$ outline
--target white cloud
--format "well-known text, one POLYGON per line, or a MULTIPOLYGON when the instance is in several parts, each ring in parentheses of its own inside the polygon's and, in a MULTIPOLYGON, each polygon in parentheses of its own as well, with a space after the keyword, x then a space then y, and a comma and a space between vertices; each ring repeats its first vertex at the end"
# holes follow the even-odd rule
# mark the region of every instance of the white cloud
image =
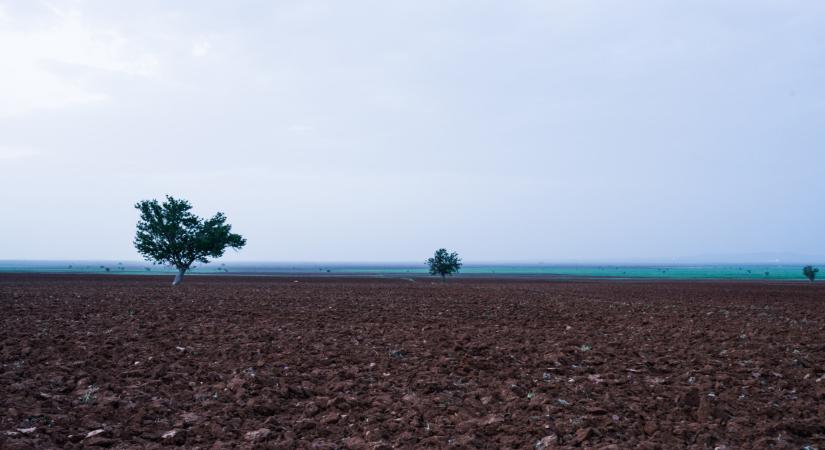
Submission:
POLYGON ((158 74, 159 62, 155 56, 135 46, 130 40, 115 28, 95 25, 86 20, 80 12, 61 10, 51 6, 45 20, 29 24, 11 17, 0 9, 0 19, 9 25, 0 31, 0 117, 20 116, 41 109, 56 109, 76 105, 102 102, 109 99, 110 95, 96 87, 60 72, 55 68, 70 66, 85 70, 100 71, 138 77, 151 77, 158 74))

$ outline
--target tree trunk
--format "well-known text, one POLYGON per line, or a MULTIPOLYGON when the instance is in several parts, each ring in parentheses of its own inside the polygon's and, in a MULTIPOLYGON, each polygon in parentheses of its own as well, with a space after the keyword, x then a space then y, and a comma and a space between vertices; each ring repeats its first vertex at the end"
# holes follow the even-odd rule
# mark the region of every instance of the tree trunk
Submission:
POLYGON ((446 276, 445 274, 441 274, 442 280, 442 282, 446 282, 446 276))
POLYGON ((178 273, 177 273, 173 282, 172 285, 175 286, 179 285, 183 280, 183 279, 186 269, 179 269, 178 273))

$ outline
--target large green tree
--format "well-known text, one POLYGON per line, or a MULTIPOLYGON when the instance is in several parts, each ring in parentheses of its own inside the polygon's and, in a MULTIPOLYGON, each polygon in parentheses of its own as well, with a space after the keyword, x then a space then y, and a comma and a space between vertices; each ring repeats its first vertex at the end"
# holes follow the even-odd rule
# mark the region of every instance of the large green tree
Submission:
POLYGON ((462 265, 462 262, 457 252, 448 252, 446 249, 442 248, 435 251, 434 256, 428 259, 426 263, 429 267, 429 273, 433 275, 440 275, 443 281, 446 281, 446 276, 458 272, 462 265))
POLYGON ((165 201, 161 203, 154 199, 140 201, 134 207, 141 212, 134 244, 140 254, 154 263, 171 265, 179 270, 172 284, 177 285, 182 282, 185 272, 190 269, 194 262, 208 263, 210 258, 222 257, 226 248, 241 249, 246 243, 246 239, 240 235, 231 232, 231 225, 227 224, 225 215, 219 212, 209 219, 202 219, 191 212, 192 206, 188 201, 167 196, 165 201))

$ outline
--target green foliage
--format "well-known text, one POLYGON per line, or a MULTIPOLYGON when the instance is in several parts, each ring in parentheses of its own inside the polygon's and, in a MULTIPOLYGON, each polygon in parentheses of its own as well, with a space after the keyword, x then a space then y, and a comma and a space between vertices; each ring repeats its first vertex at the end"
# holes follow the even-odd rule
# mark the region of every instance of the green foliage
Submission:
POLYGON ((456 252, 448 252, 446 249, 442 248, 436 251, 433 257, 429 258, 426 263, 429 267, 429 273, 433 275, 440 275, 444 281, 447 275, 451 275, 456 272, 461 268, 462 264, 461 260, 456 252))
POLYGON ((205 220, 191 213, 191 204, 185 200, 166 196, 166 201, 160 203, 156 200, 145 200, 134 205, 140 212, 140 219, 137 225, 137 231, 134 244, 139 253, 147 259, 159 264, 170 264, 182 271, 188 270, 194 262, 208 263, 210 258, 217 258, 223 255, 226 248, 241 249, 246 243, 246 239, 239 235, 231 232, 231 225, 225 223, 226 219, 223 213, 219 212, 209 219, 205 220))
POLYGON ((815 280, 817 272, 818 274, 819 269, 814 267, 810 265, 803 267, 803 273, 808 280, 813 283, 815 280))

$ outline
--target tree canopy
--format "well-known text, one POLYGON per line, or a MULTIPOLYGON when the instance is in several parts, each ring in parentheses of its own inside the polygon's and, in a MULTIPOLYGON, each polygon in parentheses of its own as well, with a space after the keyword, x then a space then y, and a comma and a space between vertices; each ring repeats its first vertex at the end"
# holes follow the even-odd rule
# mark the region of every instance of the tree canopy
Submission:
POLYGON ((441 248, 436 250, 433 257, 429 258, 426 263, 429 267, 429 273, 433 275, 440 275, 444 281, 447 275, 451 275, 459 270, 462 266, 462 262, 457 252, 448 252, 445 248, 441 248))
POLYGON ((241 249, 246 243, 246 239, 240 235, 231 232, 231 225, 227 224, 225 215, 219 212, 209 219, 202 219, 191 212, 192 206, 187 200, 175 198, 167 195, 165 201, 161 203, 154 199, 140 201, 134 207, 141 212, 134 244, 139 253, 147 259, 158 264, 168 264, 174 266, 180 271, 173 284, 179 284, 185 271, 189 270, 194 262, 208 263, 210 258, 222 257, 226 248, 241 249))

